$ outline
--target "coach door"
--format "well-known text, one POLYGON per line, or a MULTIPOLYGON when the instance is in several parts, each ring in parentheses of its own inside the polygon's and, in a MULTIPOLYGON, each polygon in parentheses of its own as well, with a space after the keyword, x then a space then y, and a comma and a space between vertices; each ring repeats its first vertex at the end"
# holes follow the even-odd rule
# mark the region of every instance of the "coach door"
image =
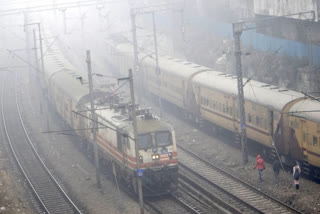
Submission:
POLYGON ((241 124, 237 121, 238 117, 238 111, 237 98, 233 97, 232 98, 232 106, 233 110, 232 117, 234 129, 235 133, 239 133, 239 124, 241 124))
POLYGON ((301 149, 302 147, 303 155, 306 156, 307 156, 307 152, 306 150, 310 145, 311 147, 311 139, 308 138, 311 138, 308 133, 308 128, 305 120, 301 119, 300 120, 300 128, 301 132, 300 136, 298 140, 301 142, 302 142, 301 149))
POLYGON ((122 163, 123 163, 126 168, 127 166, 127 161, 128 163, 127 158, 128 158, 127 153, 127 144, 128 138, 124 136, 122 132, 118 130, 117 133, 117 146, 118 150, 121 154, 122 163))
MULTIPOLYGON (((274 114, 272 110, 269 110, 269 120, 270 118, 269 124, 270 128, 269 126, 269 133, 271 137, 271 138, 273 142, 274 130, 274 114)), ((265 122, 268 122, 268 119, 266 118, 267 121, 265 122)))

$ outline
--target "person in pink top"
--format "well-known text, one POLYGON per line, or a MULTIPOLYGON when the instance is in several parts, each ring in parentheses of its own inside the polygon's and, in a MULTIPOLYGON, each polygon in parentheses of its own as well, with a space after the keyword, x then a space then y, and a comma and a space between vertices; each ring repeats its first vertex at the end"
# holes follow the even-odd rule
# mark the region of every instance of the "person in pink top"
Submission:
POLYGON ((294 184, 296 188, 296 190, 299 190, 300 188, 299 184, 299 180, 301 172, 301 169, 298 162, 296 162, 296 164, 293 168, 293 172, 294 184))

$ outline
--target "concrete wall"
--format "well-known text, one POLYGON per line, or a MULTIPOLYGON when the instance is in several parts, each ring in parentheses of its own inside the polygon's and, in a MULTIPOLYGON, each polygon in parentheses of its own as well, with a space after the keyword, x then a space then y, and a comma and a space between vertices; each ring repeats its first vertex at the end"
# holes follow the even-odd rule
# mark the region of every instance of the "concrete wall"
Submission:
MULTIPOLYGON (((319 0, 265 0, 254 0, 254 10, 255 14, 273 16, 281 16, 303 12, 311 11, 315 11, 316 16, 318 17, 318 14, 320 2, 319 0)), ((314 18, 312 14, 306 14, 304 15, 297 15, 290 18, 305 20, 314 18)))

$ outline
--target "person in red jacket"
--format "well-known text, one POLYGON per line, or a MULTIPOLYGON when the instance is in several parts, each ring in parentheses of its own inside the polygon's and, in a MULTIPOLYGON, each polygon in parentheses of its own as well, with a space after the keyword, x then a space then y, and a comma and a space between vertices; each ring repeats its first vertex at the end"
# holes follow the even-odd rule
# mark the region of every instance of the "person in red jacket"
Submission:
POLYGON ((263 181, 262 176, 262 172, 265 168, 264 162, 259 153, 257 156, 256 165, 254 167, 255 170, 257 166, 258 170, 259 176, 260 183, 261 182, 263 181))

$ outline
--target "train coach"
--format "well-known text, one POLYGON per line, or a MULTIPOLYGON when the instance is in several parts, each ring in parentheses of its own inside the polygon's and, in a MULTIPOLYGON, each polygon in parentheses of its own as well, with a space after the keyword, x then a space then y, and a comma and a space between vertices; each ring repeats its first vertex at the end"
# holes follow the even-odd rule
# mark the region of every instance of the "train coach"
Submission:
MULTIPOLYGON (((93 93, 97 118, 99 125, 97 132, 97 141, 100 161, 112 167, 114 175, 125 183, 137 193, 137 182, 136 184, 137 169, 134 136, 133 138, 133 123, 131 114, 127 107, 130 104, 119 103, 120 98, 111 93, 109 89, 105 88, 96 88, 93 93)), ((155 195, 166 194, 176 188, 178 165, 177 151, 174 131, 172 127, 155 116, 148 110, 141 109, 137 111, 137 140, 139 152, 140 169, 143 170, 142 182, 145 195, 155 195)), ((72 129, 76 130, 77 134, 82 137, 87 139, 88 146, 92 148, 93 134, 91 129, 93 121, 86 119, 91 118, 89 98, 89 91, 87 78, 87 73, 76 70, 65 58, 59 47, 51 47, 46 57, 45 78, 48 91, 48 96, 50 101, 58 113, 72 129), (80 112, 78 115, 73 112, 80 112)))
MULTIPOLYGON (((275 156, 275 147, 280 154, 283 162, 290 165, 296 161, 300 161, 305 173, 309 173, 318 178, 320 177, 320 134, 320 112, 320 103, 307 97, 303 94, 298 92, 252 80, 247 81, 244 77, 244 90, 247 132, 248 138, 262 145, 267 155, 275 156)), ((203 66, 175 58, 164 56, 159 56, 159 68, 160 72, 156 72, 156 65, 154 53, 140 51, 138 57, 139 61, 140 83, 144 90, 173 104, 182 110, 197 123, 224 128, 234 133, 237 140, 240 133, 240 122, 238 112, 238 97, 236 76, 217 71, 203 66)), ((108 39, 107 44, 108 60, 111 66, 120 73, 124 72, 123 67, 133 64, 133 48, 131 43, 108 39)))

